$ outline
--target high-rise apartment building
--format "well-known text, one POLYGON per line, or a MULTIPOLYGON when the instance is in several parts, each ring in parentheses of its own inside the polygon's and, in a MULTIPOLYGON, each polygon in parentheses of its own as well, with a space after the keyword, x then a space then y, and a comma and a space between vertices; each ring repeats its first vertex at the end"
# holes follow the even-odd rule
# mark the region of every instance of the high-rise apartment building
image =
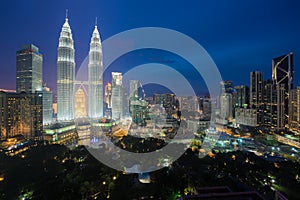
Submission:
POLYGON ((246 108, 241 108, 237 107, 235 110, 236 124, 247 126, 253 127, 257 126, 257 113, 256 109, 246 108))
POLYGON ((235 107, 241 108, 245 108, 249 106, 249 88, 245 85, 241 85, 239 86, 235 86, 236 96, 236 100, 235 107))
POLYGON ((63 25, 60 35, 58 48, 57 69, 57 105, 58 109, 57 118, 60 121, 68 121, 74 119, 74 105, 75 83, 75 65, 74 52, 75 54, 74 46, 74 42, 72 36, 72 32, 70 26, 68 22, 68 18, 67 16, 63 25))
POLYGON ((32 44, 27 44, 29 45, 23 45, 22 49, 16 52, 16 90, 18 93, 22 92, 33 93, 36 91, 42 91, 42 65, 43 57, 41 53, 39 52, 39 48, 32 44))
POLYGON ((224 93, 220 95, 220 116, 222 120, 228 120, 232 119, 233 115, 233 109, 232 94, 230 93, 224 93))
POLYGON ((43 125, 48 125, 52 123, 53 119, 53 94, 49 87, 44 86, 43 89, 42 96, 43 94, 43 125))
POLYGON ((285 107, 286 103, 285 105, 285 85, 283 84, 277 84, 276 87, 276 93, 277 111, 277 118, 276 127, 276 131, 283 131, 285 128, 285 126, 287 123, 288 122, 286 118, 285 107))
POLYGON ((215 115, 218 115, 218 123, 222 123, 223 124, 233 119, 234 115, 234 106, 237 99, 237 94, 234 89, 233 85, 233 81, 227 81, 229 80, 225 81, 221 81, 220 83, 221 89, 221 93, 218 99, 218 103, 217 105, 219 112, 215 115))
POLYGON ((1 138, 5 138, 21 134, 27 139, 41 140, 43 131, 43 96, 42 92, 28 93, 10 93, 0 92, 0 117, 1 121, 0 126, 1 134, 1 138))
POLYGON ((207 96, 203 98, 202 108, 203 114, 203 119, 206 120, 211 120, 212 116, 212 99, 211 101, 210 97, 207 96))
POLYGON ((292 89, 290 90, 289 99, 289 116, 288 120, 289 130, 294 131, 299 131, 300 127, 300 87, 295 88, 297 89, 292 89))
POLYGON ((112 90, 112 85, 111 83, 107 83, 105 87, 105 93, 104 98, 105 96, 104 100, 105 98, 105 103, 106 103, 108 108, 111 108, 111 104, 112 90))
POLYGON ((250 108, 256 109, 257 111, 257 122, 260 126, 263 122, 263 109, 264 105, 263 96, 264 95, 263 90, 263 76, 262 72, 258 71, 253 71, 255 72, 250 72, 250 89, 249 87, 250 93, 250 98, 249 100, 250 108))
POLYGON ((126 110, 128 110, 128 105, 125 88, 124 87, 122 84, 122 73, 116 72, 112 72, 112 118, 115 119, 122 119, 126 114, 126 110))
POLYGON ((7 138, 8 137, 8 133, 7 122, 8 124, 7 117, 7 108, 8 110, 7 101, 7 95, 5 91, 1 90, 0 93, 0 125, 0 139, 2 140, 7 138))
POLYGON ((284 120, 285 116, 284 109, 284 93, 285 89, 283 84, 279 84, 279 85, 274 84, 273 80, 268 80, 264 81, 264 97, 263 120, 262 122, 263 126, 267 127, 272 131, 281 131, 283 130, 285 126, 285 122, 284 120))
POLYGON ((276 87, 274 87, 273 81, 269 79, 270 80, 265 80, 263 86, 264 87, 263 90, 264 91, 263 96, 264 107, 263 112, 263 120, 261 124, 262 124, 270 129, 271 129, 272 126, 273 128, 277 117, 276 115, 277 105, 276 99, 274 97, 276 93, 276 87))
POLYGON ((140 95, 139 90, 140 84, 139 80, 130 80, 130 92, 129 96, 131 100, 131 98, 137 99, 140 95))

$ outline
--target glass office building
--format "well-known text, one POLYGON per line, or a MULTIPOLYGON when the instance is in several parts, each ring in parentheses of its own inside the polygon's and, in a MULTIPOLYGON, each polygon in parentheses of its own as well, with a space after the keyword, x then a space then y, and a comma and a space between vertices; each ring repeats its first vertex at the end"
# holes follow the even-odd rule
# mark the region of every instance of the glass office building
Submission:
POLYGON ((39 48, 32 44, 27 44, 29 45, 23 45, 22 49, 16 52, 16 89, 17 93, 24 92, 29 93, 33 93, 36 91, 42 91, 42 62, 43 58, 41 53, 39 52, 39 48))

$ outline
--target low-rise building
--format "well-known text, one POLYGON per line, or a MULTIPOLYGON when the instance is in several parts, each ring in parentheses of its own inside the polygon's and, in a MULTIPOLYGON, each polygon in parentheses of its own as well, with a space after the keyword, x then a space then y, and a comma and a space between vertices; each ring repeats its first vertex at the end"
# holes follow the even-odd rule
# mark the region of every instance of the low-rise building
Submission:
POLYGON ((70 123, 66 124, 54 124, 44 129, 44 140, 50 142, 48 143, 57 144, 72 144, 77 143, 78 137, 75 124, 73 123, 70 123))

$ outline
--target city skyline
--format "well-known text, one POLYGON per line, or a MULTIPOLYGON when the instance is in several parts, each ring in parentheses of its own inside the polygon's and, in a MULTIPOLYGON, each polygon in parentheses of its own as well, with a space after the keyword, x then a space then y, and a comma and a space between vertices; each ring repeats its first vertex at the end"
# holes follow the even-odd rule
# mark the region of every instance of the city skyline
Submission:
POLYGON ((200 199, 228 199, 286 200, 300 199, 300 73, 300 28, 298 24, 300 17, 300 1, 240 1, 236 0, 220 1, 158 1, 116 0, 110 1, 98 0, 26 1, 2 2, 0 17, 0 25, 4 31, 0 32, 3 49, 0 58, 0 199, 200 199))
MULTIPOLYGON (((178 5, 174 5, 167 1, 159 4, 154 2, 155 8, 147 3, 137 3, 133 6, 128 5, 125 10, 119 9, 115 5, 123 5, 123 2, 100 2, 92 1, 85 3, 91 5, 83 5, 76 1, 72 4, 67 1, 62 2, 58 9, 53 7, 57 2, 46 3, 49 9, 42 13, 39 9, 24 16, 25 21, 28 17, 36 19, 15 27, 11 27, 15 20, 23 14, 22 8, 16 8, 14 13, 2 12, 0 24, 12 30, 8 36, 5 32, 1 33, 2 38, 10 37, 13 42, 9 45, 3 41, 6 51, 1 57, 3 61, 0 65, 2 71, 0 84, 1 88, 14 89, 15 85, 14 77, 16 65, 14 55, 21 45, 31 43, 38 46, 44 57, 43 69, 44 75, 43 79, 55 94, 56 92, 56 60, 57 40, 66 7, 68 9, 73 33, 76 52, 75 60, 77 69, 88 54, 90 30, 94 23, 95 17, 99 17, 98 27, 103 40, 121 31, 142 26, 160 26, 174 29, 190 36, 204 46, 219 68, 224 80, 233 80, 236 85, 249 85, 249 71, 262 71, 266 78, 271 77, 271 60, 277 57, 290 52, 294 53, 295 86, 299 85, 298 69, 297 64, 300 58, 299 51, 300 30, 297 24, 299 18, 296 9, 299 3, 295 1, 287 5, 276 1, 271 4, 259 2, 246 3, 242 6, 236 2, 226 2, 232 6, 226 10, 222 10, 222 2, 200 3, 193 2, 183 5, 183 9, 178 5), (154 13, 166 12, 166 18, 161 19, 157 16, 151 15, 150 11, 146 11, 147 6, 153 8, 154 13), (214 8, 216 12, 195 12, 206 8, 214 8), (258 12, 248 13, 242 13, 244 10, 253 8, 258 12), (176 16, 176 23, 171 19, 179 9, 180 17, 176 16), (142 10, 143 14, 141 19, 136 18, 133 11, 140 15, 142 10), (270 18, 269 14, 277 12, 284 15, 274 15, 270 18), (81 7, 85 10, 85 14, 79 13, 81 7), (223 23, 216 22, 222 17, 224 18, 223 23), (239 15, 241 19, 235 19, 234 14, 239 15), (33 30, 22 33, 21 30, 28 29, 33 30), (41 19, 37 19, 36 15, 42 15, 41 19), (193 22, 193 18, 197 18, 199 22, 193 22), (227 25, 231 30, 225 29, 227 25), (189 13, 196 14, 193 17, 189 13), (37 29, 38 25, 42 28, 37 29), (207 19, 208 15, 212 17, 207 19), (111 22, 116 19, 115 23, 111 22), (289 10, 289 12, 282 11, 289 10)), ((166 64, 175 68, 181 65, 187 65, 182 60, 172 55, 154 52, 133 52, 129 58, 116 62, 116 66, 112 66, 112 70, 124 72, 134 65, 140 63, 132 60, 136 58, 145 62, 156 62, 166 64)), ((199 81, 199 77, 190 76, 191 81, 196 85, 199 81)), ((105 75, 103 84, 108 83, 110 77, 105 75)), ((20 5, 30 8, 31 2, 26 5, 21 3, 20 5)), ((6 3, 3 8, 11 7, 10 3, 6 3)), ((39 8, 38 4, 33 8, 39 8)), ((199 89, 199 93, 204 92, 199 89)))

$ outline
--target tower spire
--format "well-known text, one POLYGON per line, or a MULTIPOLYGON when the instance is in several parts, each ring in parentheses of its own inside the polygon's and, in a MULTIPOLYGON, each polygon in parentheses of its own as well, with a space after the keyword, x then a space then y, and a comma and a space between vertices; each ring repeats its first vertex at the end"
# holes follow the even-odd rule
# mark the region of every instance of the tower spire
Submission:
POLYGON ((95 23, 95 27, 97 27, 97 18, 96 16, 95 23))
POLYGON ((68 9, 66 9, 66 20, 68 20, 68 9))

